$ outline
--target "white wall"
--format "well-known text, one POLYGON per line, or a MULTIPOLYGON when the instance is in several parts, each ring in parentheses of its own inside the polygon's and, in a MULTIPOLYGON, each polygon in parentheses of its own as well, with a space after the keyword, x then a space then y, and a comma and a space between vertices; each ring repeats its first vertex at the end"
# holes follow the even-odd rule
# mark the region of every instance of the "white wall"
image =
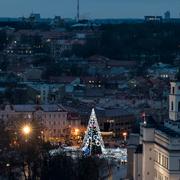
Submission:
POLYGON ((143 180, 142 177, 142 154, 139 154, 135 153, 134 155, 133 170, 133 179, 136 180, 143 180))

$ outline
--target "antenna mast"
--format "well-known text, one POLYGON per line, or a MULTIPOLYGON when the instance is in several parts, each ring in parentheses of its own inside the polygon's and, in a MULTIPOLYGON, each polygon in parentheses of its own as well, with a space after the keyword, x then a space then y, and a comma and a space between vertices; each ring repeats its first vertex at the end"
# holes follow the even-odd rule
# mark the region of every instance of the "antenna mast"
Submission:
POLYGON ((80 19, 79 14, 79 8, 80 10, 79 5, 79 0, 77 0, 77 20, 79 23, 79 17, 80 19))

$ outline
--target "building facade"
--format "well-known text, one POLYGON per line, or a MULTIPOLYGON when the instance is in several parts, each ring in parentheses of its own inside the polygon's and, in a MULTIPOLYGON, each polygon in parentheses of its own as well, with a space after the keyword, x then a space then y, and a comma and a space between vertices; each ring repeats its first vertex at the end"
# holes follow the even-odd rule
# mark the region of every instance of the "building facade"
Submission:
MULTIPOLYGON (((135 120, 135 116, 134 115, 131 111, 119 108, 98 108, 97 110, 96 108, 96 113, 99 125, 100 128, 102 132, 110 133, 110 132, 116 137, 124 139, 123 134, 125 132, 129 135, 132 131, 134 124, 135 120)), ((85 114, 81 114, 81 117, 82 125, 86 126, 88 122, 86 121, 89 119, 88 115, 89 113, 85 114)))
POLYGON ((8 105, 1 107, 0 112, 0 119, 4 121, 7 125, 9 121, 16 121, 20 120, 25 122, 29 121, 29 122, 33 119, 37 120, 42 127, 44 136, 45 141, 56 142, 62 142, 65 138, 66 134, 67 136, 69 132, 69 128, 79 127, 80 125, 80 119, 74 118, 69 118, 72 112, 68 112, 63 106, 59 105, 55 105, 51 104, 53 105, 8 105))
POLYGON ((180 115, 179 117, 180 109, 180 82, 175 81, 171 83, 171 89, 169 97, 169 120, 164 120, 164 124, 158 124, 148 117, 145 122, 141 123, 140 128, 140 140, 138 145, 137 143, 137 150, 141 146, 142 150, 134 152, 133 161, 133 177, 130 179, 139 180, 180 180, 180 115))

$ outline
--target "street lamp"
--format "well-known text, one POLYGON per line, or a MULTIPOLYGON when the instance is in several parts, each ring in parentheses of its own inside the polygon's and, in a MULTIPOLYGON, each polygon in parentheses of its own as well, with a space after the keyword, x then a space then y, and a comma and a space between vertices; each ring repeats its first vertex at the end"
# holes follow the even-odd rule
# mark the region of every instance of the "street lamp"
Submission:
POLYGON ((75 128, 75 135, 78 135, 80 130, 77 128, 75 128))
POLYGON ((127 139, 127 132, 123 132, 124 141, 128 140, 127 139))
POLYGON ((28 135, 31 133, 32 129, 30 125, 24 125, 22 128, 22 133, 27 136, 28 135))

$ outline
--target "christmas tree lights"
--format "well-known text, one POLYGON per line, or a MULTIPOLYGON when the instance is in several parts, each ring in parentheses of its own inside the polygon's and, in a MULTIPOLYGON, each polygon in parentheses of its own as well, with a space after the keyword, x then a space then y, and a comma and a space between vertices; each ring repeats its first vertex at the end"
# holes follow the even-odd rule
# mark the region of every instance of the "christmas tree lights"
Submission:
POLYGON ((105 152, 104 144, 100 131, 96 116, 95 111, 93 108, 91 114, 88 124, 87 129, 83 142, 83 146, 82 150, 85 156, 86 155, 96 155, 101 154, 105 152))

